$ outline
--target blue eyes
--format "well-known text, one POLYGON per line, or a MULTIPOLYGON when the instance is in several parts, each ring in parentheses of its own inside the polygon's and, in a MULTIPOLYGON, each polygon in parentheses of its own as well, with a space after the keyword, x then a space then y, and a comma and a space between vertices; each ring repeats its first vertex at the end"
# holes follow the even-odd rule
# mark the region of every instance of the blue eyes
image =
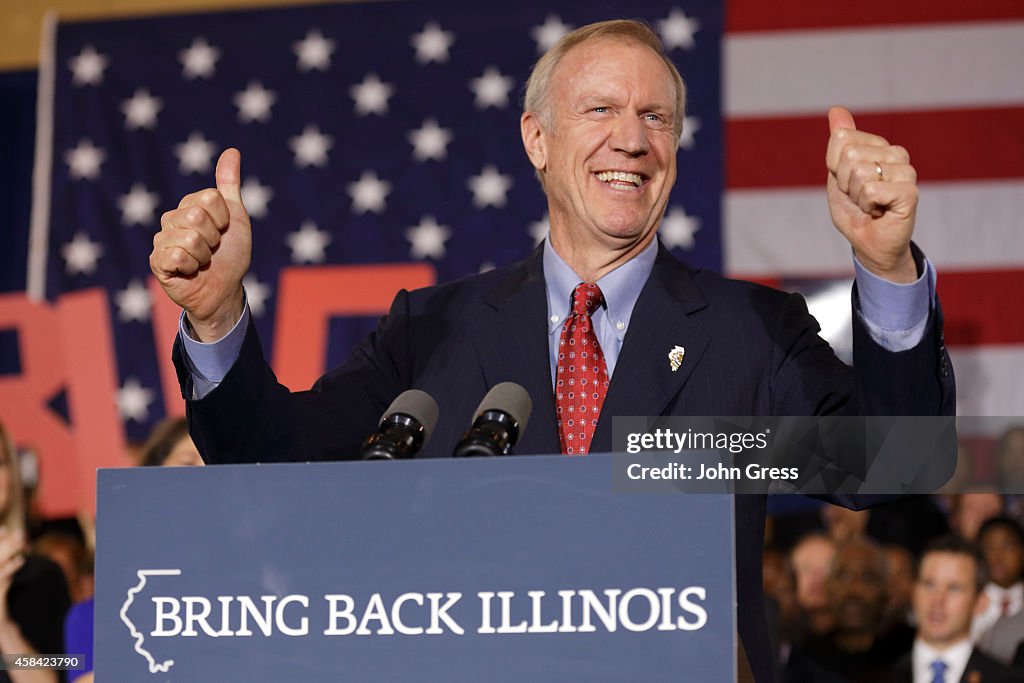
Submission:
MULTIPOLYGON (((648 122, 661 124, 665 123, 665 119, 661 115, 654 113, 645 113, 642 118, 648 122)), ((611 108, 606 106, 597 106, 590 109, 591 112, 597 114, 603 114, 611 112, 611 108)))

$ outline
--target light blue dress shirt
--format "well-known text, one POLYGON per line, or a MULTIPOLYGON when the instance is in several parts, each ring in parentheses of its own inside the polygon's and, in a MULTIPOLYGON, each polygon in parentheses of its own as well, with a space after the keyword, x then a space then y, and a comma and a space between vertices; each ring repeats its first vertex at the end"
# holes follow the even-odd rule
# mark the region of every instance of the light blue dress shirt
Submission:
MULTIPOLYGON (((896 284, 873 275, 854 258, 855 273, 860 297, 859 315, 873 339, 888 351, 902 351, 915 347, 923 337, 931 306, 935 299, 936 271, 930 262, 916 251, 922 276, 910 284, 896 284)), ((652 270, 657 254, 657 240, 652 243, 634 258, 597 280, 607 304, 592 315, 595 332, 606 358, 608 373, 611 379, 627 331, 634 306, 652 270)), ((194 381, 194 399, 200 399, 214 389, 228 372, 237 358, 251 314, 246 303, 240 319, 228 334, 216 342, 207 344, 195 340, 187 333, 184 312, 179 321, 179 332, 194 381)), ((545 239, 543 261, 548 304, 549 356, 552 380, 556 371, 558 343, 562 324, 570 309, 572 291, 582 281, 545 239)))

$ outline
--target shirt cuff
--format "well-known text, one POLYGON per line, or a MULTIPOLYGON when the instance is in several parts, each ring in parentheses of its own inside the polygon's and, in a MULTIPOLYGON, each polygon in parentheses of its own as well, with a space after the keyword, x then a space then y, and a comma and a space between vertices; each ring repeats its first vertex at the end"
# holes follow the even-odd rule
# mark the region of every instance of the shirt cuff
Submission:
POLYGON ((906 284, 894 283, 879 277, 869 271, 854 257, 854 264, 859 295, 859 308, 858 312, 873 340, 888 351, 897 352, 914 348, 923 338, 931 310, 935 301, 936 272, 933 265, 916 246, 912 245, 915 260, 922 275, 915 282, 906 284))
POLYGON ((182 341, 186 363, 193 380, 193 400, 201 399, 215 389, 223 379, 236 361, 243 343, 250 316, 249 308, 246 301, 241 317, 225 336, 213 343, 205 343, 195 340, 189 335, 184 310, 179 319, 179 335, 182 341))

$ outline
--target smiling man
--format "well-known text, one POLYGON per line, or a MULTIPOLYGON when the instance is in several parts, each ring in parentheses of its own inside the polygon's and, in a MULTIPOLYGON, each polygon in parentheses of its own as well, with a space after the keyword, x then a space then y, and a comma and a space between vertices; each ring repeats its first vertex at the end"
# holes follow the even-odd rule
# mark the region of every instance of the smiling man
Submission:
MULTIPOLYGON (((551 235, 526 261, 459 281, 397 295, 388 315, 345 364, 328 372, 310 391, 294 392, 279 384, 264 358, 246 304, 241 281, 250 263, 252 232, 240 195, 240 153, 227 149, 216 166, 217 186, 189 195, 163 217, 149 263, 168 296, 184 309, 175 355, 193 438, 208 463, 354 458, 392 399, 410 387, 428 392, 440 405, 440 421, 418 457, 448 457, 472 419, 478 400, 495 384, 511 380, 525 387, 534 401, 529 426, 516 447, 517 454, 610 452, 614 415, 711 415, 952 414, 954 403, 953 379, 943 343, 932 268, 911 243, 917 204, 915 174, 905 149, 856 128, 851 113, 836 107, 827 114, 831 135, 825 148, 828 202, 835 225, 850 242, 856 257, 855 369, 842 364, 823 340, 801 297, 687 268, 654 239, 676 176, 677 145, 685 111, 684 83, 651 28, 631 20, 587 25, 564 36, 537 64, 528 83, 521 129, 524 146, 548 197, 551 235)), ((761 551, 765 513, 764 496, 739 496, 736 501, 738 623, 743 667, 762 682, 775 678, 761 599, 761 551)))

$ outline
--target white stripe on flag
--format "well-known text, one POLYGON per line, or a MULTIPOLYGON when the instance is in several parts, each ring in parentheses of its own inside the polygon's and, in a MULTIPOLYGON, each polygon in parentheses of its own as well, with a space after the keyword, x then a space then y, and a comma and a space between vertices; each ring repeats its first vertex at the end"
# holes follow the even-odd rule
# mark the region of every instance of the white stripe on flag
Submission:
POLYGON ((819 114, 838 103, 854 111, 896 110, 1024 104, 1024 21, 930 26, 730 34, 724 41, 724 108, 728 117, 760 116, 786 114, 819 114))
MULTIPOLYGON (((778 190, 731 190, 726 193, 724 209, 724 233, 725 273, 753 277, 778 276, 819 276, 852 272, 849 244, 833 228, 828 214, 825 193, 824 187, 778 190)), ((1020 267, 1024 250, 1024 181, 1005 181, 921 183, 915 240, 940 270, 985 270, 1020 267)))
POLYGON ((1024 405, 1024 382, 1020 382, 1024 374, 1024 345, 992 345, 979 347, 956 347, 949 349, 957 381, 957 414, 968 416, 996 416, 1020 414, 1020 407, 1024 405))

